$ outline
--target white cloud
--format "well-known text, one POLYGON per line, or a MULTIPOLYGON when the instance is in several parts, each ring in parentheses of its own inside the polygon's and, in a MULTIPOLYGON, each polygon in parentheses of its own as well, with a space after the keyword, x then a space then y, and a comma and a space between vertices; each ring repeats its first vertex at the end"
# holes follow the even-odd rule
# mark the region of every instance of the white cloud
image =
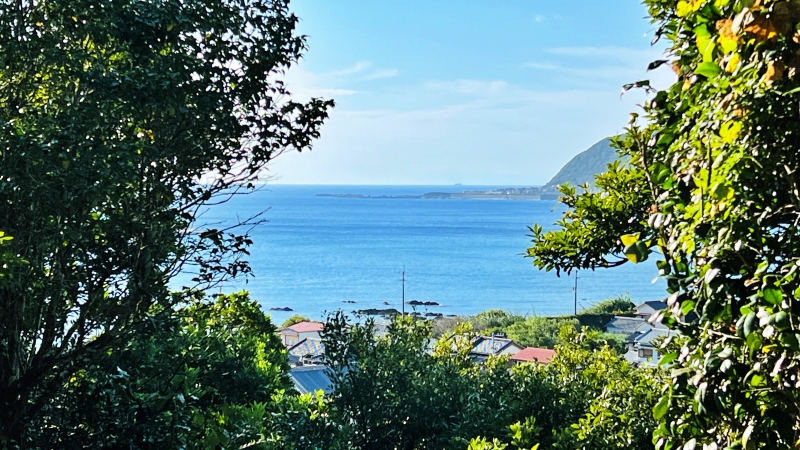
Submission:
POLYGON ((391 78, 397 76, 400 72, 396 69, 386 69, 380 70, 375 71, 368 75, 367 75, 361 79, 365 80, 374 80, 387 78, 391 78))
POLYGON ((349 96, 366 93, 358 83, 362 81, 383 79, 393 77, 400 72, 396 69, 373 69, 373 63, 366 61, 362 61, 345 68, 323 73, 315 73, 304 68, 302 62, 289 69, 283 78, 295 99, 306 100, 312 97, 322 97, 327 98, 349 96))
POLYGON ((331 78, 344 76, 348 75, 355 74, 362 72, 372 67, 372 62, 358 62, 353 65, 347 68, 335 71, 320 75, 321 77, 326 78, 331 78))
POLYGON ((322 133, 323 137, 310 154, 280 156, 271 170, 283 183, 422 184, 452 183, 479 184, 544 184, 570 158, 602 138, 622 131, 637 103, 644 100, 643 93, 635 92, 621 99, 617 89, 579 89, 550 92, 527 88, 501 80, 453 80, 426 83, 395 94, 399 96, 413 95, 436 98, 437 106, 401 110, 395 109, 334 110, 322 133))
MULTIPOLYGON (((375 68, 370 62, 360 62, 336 71, 315 74, 300 67, 288 74, 287 83, 292 91, 325 93, 327 98, 359 94, 357 98, 343 102, 333 111, 311 153, 281 155, 271 168, 270 175, 277 175, 279 183, 428 184, 461 182, 467 184, 544 184, 570 158, 602 138, 622 132, 631 112, 646 99, 644 92, 634 91, 619 97, 621 84, 656 75, 645 71, 648 62, 659 57, 657 50, 641 50, 612 47, 559 47, 544 51, 542 60, 528 63, 532 76, 521 84, 502 79, 461 79, 420 81, 415 84, 373 84, 366 81, 397 76, 396 69, 375 68), (362 90, 367 83, 372 91, 362 90), (389 109, 378 105, 393 105, 389 109)), ((670 84, 668 69, 663 86, 670 84)))

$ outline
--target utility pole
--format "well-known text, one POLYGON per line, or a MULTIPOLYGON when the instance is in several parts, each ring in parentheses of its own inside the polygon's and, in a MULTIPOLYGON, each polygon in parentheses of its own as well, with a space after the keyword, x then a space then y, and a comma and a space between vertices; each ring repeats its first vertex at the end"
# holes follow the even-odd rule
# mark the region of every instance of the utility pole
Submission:
POLYGON ((405 302, 405 294, 404 296, 405 290, 405 272, 404 267, 402 273, 401 271, 402 277, 402 291, 401 304, 402 316, 405 316, 405 312, 404 308, 405 302))
POLYGON ((574 289, 574 315, 577 316, 577 305, 578 279, 578 272, 576 269, 575 273, 574 286, 573 291, 574 289))

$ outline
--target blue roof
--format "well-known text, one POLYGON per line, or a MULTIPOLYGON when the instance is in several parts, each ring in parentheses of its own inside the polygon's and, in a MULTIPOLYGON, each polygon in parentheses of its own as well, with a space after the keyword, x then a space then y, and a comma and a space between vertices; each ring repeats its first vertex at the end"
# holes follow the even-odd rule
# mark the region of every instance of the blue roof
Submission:
POLYGON ((297 391, 301 394, 322 390, 326 394, 333 391, 333 386, 331 381, 326 372, 327 367, 319 365, 313 365, 309 366, 301 366, 290 369, 290 375, 297 391))

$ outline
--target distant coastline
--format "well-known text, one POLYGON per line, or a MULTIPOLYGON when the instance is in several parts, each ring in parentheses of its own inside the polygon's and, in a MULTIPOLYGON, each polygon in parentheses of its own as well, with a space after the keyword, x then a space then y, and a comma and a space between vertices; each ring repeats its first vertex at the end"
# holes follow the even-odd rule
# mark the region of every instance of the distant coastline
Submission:
POLYGON ((525 188, 509 188, 495 189, 480 191, 462 191, 457 193, 439 192, 430 192, 419 195, 374 195, 343 193, 317 193, 318 197, 350 198, 369 199, 497 199, 520 200, 557 200, 559 194, 551 190, 543 190, 538 187, 529 187, 525 188))

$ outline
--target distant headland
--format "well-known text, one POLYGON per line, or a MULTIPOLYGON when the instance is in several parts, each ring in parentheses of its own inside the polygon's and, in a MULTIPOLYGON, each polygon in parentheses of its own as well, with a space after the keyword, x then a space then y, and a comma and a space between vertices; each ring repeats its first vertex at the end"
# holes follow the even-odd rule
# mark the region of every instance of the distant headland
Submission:
POLYGON ((376 199, 499 199, 522 200, 556 200, 559 194, 554 191, 544 191, 539 187, 526 187, 524 188, 506 188, 477 191, 462 191, 457 193, 439 192, 430 192, 419 195, 373 195, 357 194, 335 193, 321 193, 316 195, 322 197, 351 198, 376 199))
MULTIPOLYGON (((476 191, 472 190, 455 193, 443 192, 430 192, 419 195, 373 195, 346 193, 321 193, 316 195, 322 197, 378 199, 497 199, 520 200, 557 200, 559 196, 558 186, 562 184, 581 185, 588 184, 591 188, 594 184, 594 177, 606 170, 608 164, 621 158, 611 144, 611 138, 605 138, 574 157, 545 185, 539 187, 507 188, 476 191)), ((627 159, 620 159, 624 163, 627 159)), ((460 186, 461 182, 454 185, 460 186)))

